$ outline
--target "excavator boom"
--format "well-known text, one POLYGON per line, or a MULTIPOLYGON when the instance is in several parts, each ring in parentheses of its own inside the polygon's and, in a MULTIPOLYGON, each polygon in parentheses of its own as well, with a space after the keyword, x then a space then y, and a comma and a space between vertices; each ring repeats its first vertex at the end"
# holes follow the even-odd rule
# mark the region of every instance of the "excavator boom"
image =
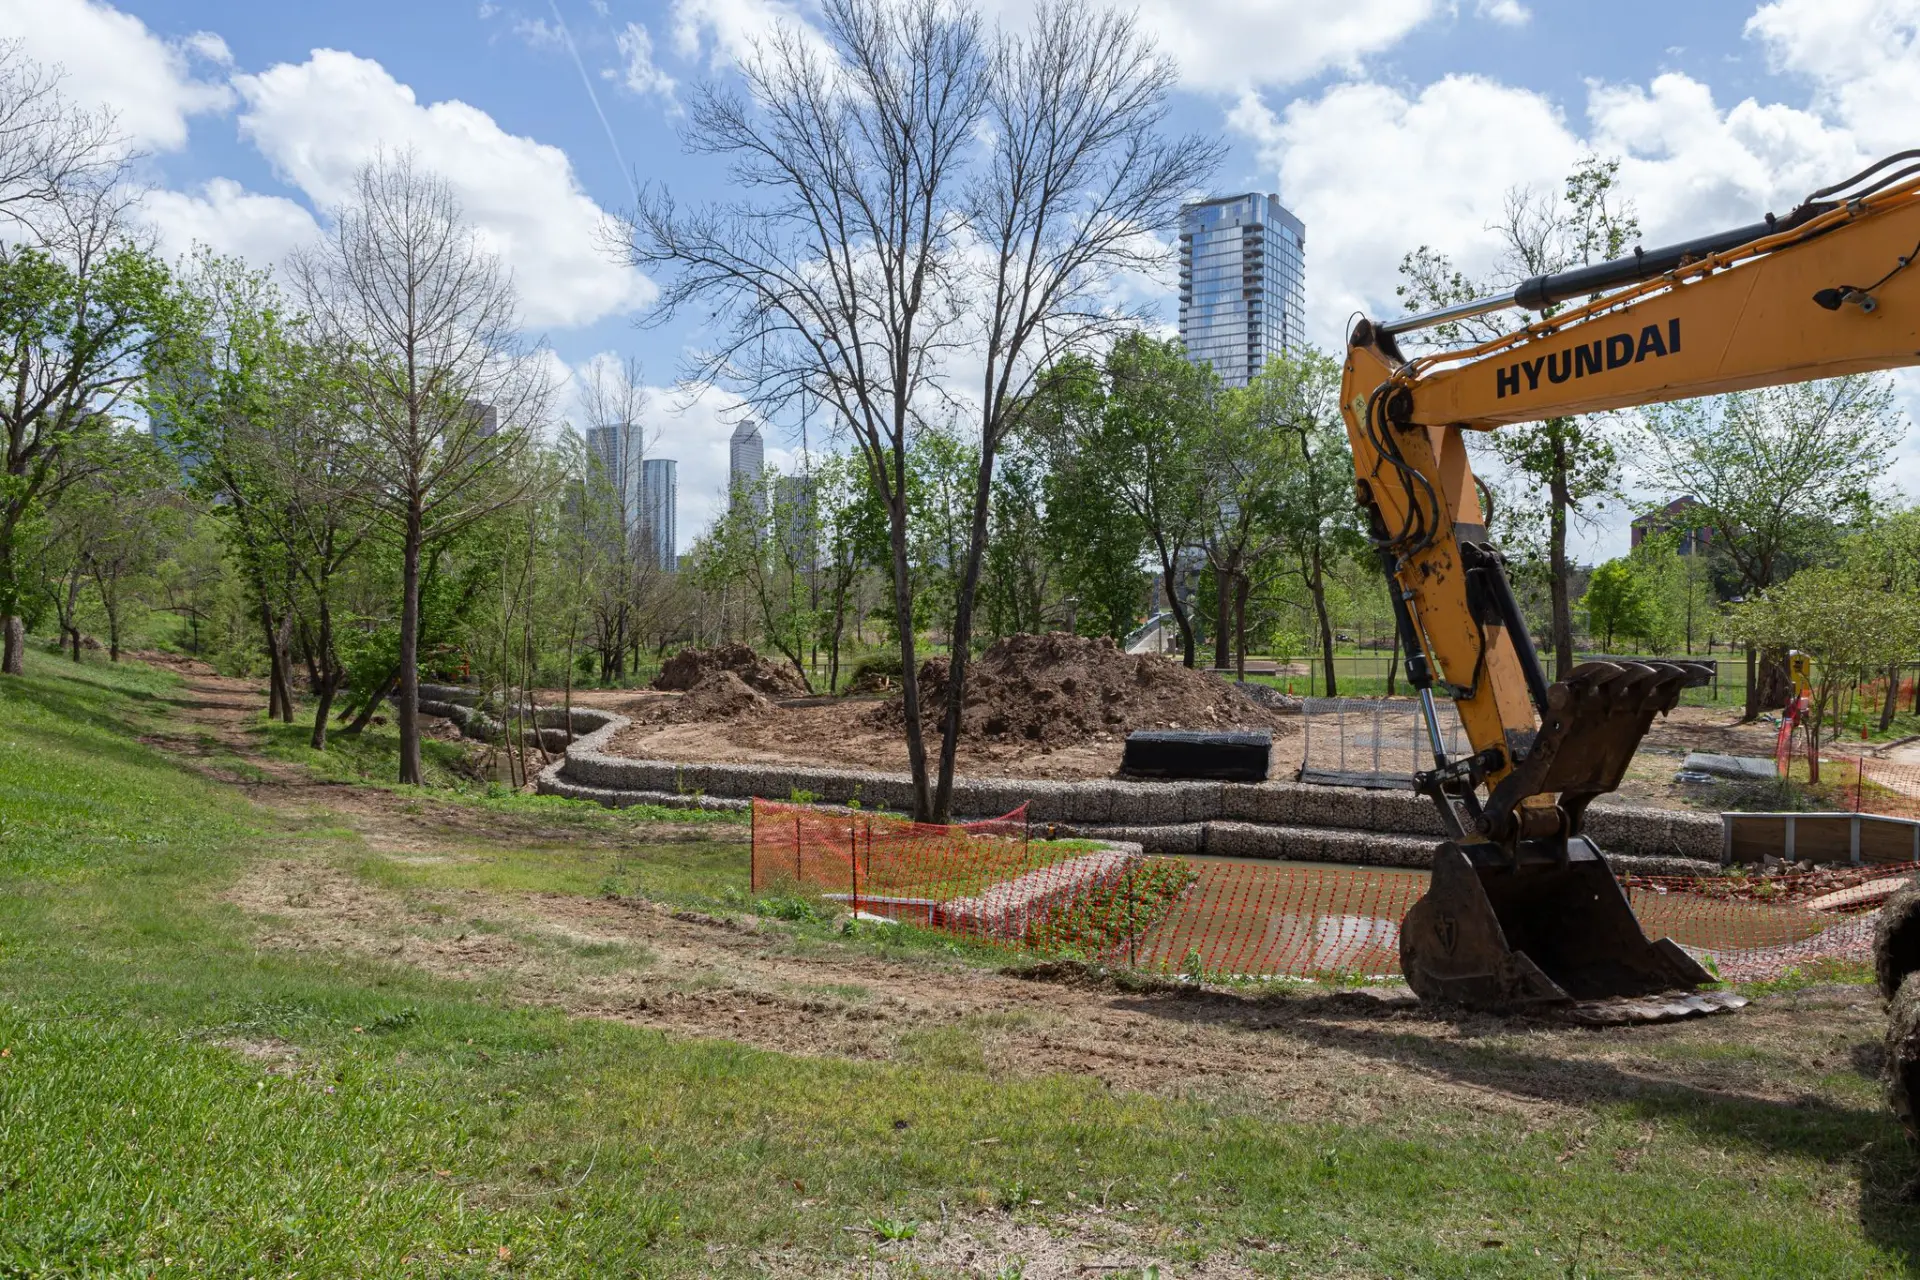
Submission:
POLYGON ((1587 804, 1617 787, 1646 729, 1707 672, 1689 663, 1587 663, 1549 684, 1487 526, 1464 435, 1468 431, 1920 363, 1920 250, 1920 152, 1905 152, 1812 197, 1786 218, 1523 284, 1511 294, 1381 325, 1361 319, 1350 334, 1341 398, 1356 469, 1356 496, 1389 587, 1409 672, 1429 725, 1434 765, 1416 780, 1439 807, 1451 838, 1436 855, 1432 888, 1402 923, 1402 967, 1417 994, 1488 1008, 1574 1006, 1588 1019, 1706 1012, 1740 1003, 1737 997, 1693 992, 1711 976, 1670 940, 1648 941, 1600 851, 1581 832, 1587 804), (1398 335, 1511 306, 1540 311, 1577 302, 1487 342, 1405 357, 1398 335), (1436 692, 1451 697, 1473 750, 1459 759, 1445 754, 1432 703, 1436 692))

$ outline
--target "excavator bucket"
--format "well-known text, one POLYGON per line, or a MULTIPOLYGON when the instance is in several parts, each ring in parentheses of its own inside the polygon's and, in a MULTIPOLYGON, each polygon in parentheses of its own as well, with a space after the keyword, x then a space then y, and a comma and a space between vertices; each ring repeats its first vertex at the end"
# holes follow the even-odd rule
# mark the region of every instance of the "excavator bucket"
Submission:
POLYGON ((1555 1011, 1584 1022, 1658 1021, 1735 1008, 1746 1001, 1729 993, 1693 991, 1714 979, 1669 938, 1650 942, 1630 909, 1627 897, 1599 852, 1583 837, 1565 842, 1523 842, 1512 859, 1491 845, 1443 844, 1435 855, 1430 891, 1407 913, 1401 928, 1401 959, 1406 980, 1418 996, 1496 1012, 1555 1011))

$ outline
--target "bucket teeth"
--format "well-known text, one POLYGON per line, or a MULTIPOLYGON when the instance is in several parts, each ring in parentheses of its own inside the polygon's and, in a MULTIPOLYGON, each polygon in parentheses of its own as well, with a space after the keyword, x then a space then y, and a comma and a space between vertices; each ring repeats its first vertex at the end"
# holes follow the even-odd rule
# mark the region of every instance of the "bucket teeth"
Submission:
POLYGON ((1512 857, 1495 846, 1443 844, 1436 853, 1430 890, 1407 914, 1401 932, 1401 968, 1418 996, 1500 1012, 1538 1010, 1565 1013, 1607 1002, 1628 1002, 1608 1018, 1618 1021, 1663 1020, 1719 1010, 1722 1005, 1694 992, 1712 977, 1670 940, 1649 941, 1604 859, 1582 838, 1563 846, 1524 842, 1512 857))

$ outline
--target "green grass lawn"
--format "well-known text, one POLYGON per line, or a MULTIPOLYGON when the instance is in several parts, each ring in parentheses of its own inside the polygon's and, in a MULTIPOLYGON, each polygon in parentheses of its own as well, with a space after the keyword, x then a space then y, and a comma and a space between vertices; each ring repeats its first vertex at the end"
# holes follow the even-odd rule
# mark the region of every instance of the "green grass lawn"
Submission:
MULTIPOLYGON (((278 817, 137 741, 169 711, 171 676, 35 656, 26 679, 0 683, 0 1276, 521 1276, 734 1275, 847 1273, 915 1223, 970 1211, 1066 1224, 1104 1203, 1176 1262, 1225 1249, 1268 1275, 1449 1276, 1907 1276, 1920 1252, 1920 1220, 1884 1193, 1908 1165, 1874 1085, 1840 1071, 1796 1105, 1654 1085, 1547 1125, 1463 1104, 1347 1121, 1290 1122, 1256 1101, 1181 1101, 1110 1091, 1088 1076, 1015 1077, 993 1073, 959 1028, 929 1028, 919 1051, 881 1062, 794 1057, 525 1007, 500 983, 450 981, 353 955, 259 949, 252 923, 218 896, 258 856, 366 860, 340 823, 278 817)), ((473 860, 378 871, 413 890, 455 886, 501 894, 621 892, 691 900, 743 893, 739 842, 642 840, 643 819, 540 807, 534 838, 517 848, 512 800, 495 839, 475 835, 473 860)), ((1463 1050, 1492 1072, 1529 1060, 1521 1036, 1463 1050)), ((1384 1022, 1366 1041, 1383 1057, 1417 1053, 1384 1022)), ((793 945, 836 946, 823 924, 793 945)))

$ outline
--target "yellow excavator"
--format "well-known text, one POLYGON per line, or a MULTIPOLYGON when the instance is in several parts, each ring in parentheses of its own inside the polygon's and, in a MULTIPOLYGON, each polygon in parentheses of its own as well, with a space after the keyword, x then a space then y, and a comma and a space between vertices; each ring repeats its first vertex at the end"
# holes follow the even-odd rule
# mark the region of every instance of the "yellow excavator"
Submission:
POLYGON ((1581 831, 1588 804, 1617 787, 1647 728, 1708 672, 1690 663, 1587 662, 1549 685, 1487 524, 1465 442, 1469 431, 1920 363, 1920 212, 1920 151, 1905 151, 1810 197, 1787 216, 1576 270, 1527 280, 1512 292, 1382 323, 1360 318, 1350 331, 1341 398, 1356 470, 1356 496, 1386 577, 1433 761, 1415 781, 1437 805, 1450 837, 1435 853, 1430 891, 1405 916, 1400 943, 1404 974, 1418 996, 1496 1011, 1559 1007, 1586 1021, 1622 1021, 1721 1011, 1745 1003, 1730 993, 1697 990, 1712 977, 1671 939, 1647 939, 1600 850, 1581 831), (1491 341, 1403 356, 1400 336, 1512 308, 1541 316, 1491 341), (1452 698, 1472 753, 1449 756, 1436 714, 1435 693, 1452 698))

